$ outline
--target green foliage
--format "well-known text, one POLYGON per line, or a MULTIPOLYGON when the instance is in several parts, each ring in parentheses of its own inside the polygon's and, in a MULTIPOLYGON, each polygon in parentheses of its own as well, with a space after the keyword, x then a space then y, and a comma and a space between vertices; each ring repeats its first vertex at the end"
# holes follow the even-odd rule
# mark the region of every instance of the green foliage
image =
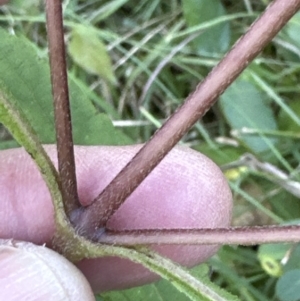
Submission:
MULTIPOLYGON (((49 69, 47 60, 39 57, 36 48, 33 47, 27 39, 9 35, 7 32, 1 29, 0 34, 1 43, 0 46, 0 69, 3 71, 0 75, 0 79, 8 90, 17 101, 17 105, 22 111, 33 127, 42 143, 55 143, 54 126, 54 119, 53 115, 49 69)), ((120 132, 114 129, 109 119, 106 114, 97 113, 92 103, 75 83, 76 82, 70 81, 70 93, 74 140, 76 144, 88 145, 105 144, 113 144, 115 145, 129 143, 130 139, 120 132)))
POLYGON ((71 41, 69 42, 68 49, 71 56, 76 63, 89 73, 98 75, 108 81, 112 83, 116 83, 116 79, 113 73, 113 71, 110 58, 108 54, 105 46, 98 36, 91 28, 79 25, 72 29, 71 36, 71 41))
POLYGON ((288 25, 281 31, 280 36, 283 40, 285 44, 284 45, 283 49, 280 50, 280 52, 286 59, 293 60, 299 62, 300 58, 300 54, 299 50, 300 44, 298 36, 299 36, 300 24, 300 13, 297 13, 290 21, 288 25))
MULTIPOLYGON (((145 301, 143 300, 152 301, 160 300, 163 301, 173 300, 180 301, 186 301, 190 300, 186 295, 178 292, 171 283, 165 280, 161 280, 158 282, 153 284, 145 285, 141 287, 134 288, 125 290, 106 293, 99 295, 97 300, 110 301, 119 301, 126 300, 145 301)), ((232 301, 237 300, 237 298, 221 289, 211 283, 209 285, 209 268, 207 264, 203 264, 191 270, 191 274, 202 281, 203 281, 208 285, 214 287, 215 290, 219 292, 222 297, 226 300, 232 301)), ((204 298, 199 300, 205 300, 204 298)))
POLYGON ((220 166, 234 161, 238 159, 245 151, 245 149, 237 149, 227 146, 222 146, 215 148, 203 143, 204 144, 197 145, 193 147, 195 149, 209 157, 216 163, 220 166))
MULTIPOLYGON (((229 23, 227 22, 224 24, 220 24, 216 26, 204 30, 198 38, 194 40, 193 44, 196 52, 198 55, 202 55, 211 56, 218 55, 227 51, 229 46, 231 35, 230 37, 230 32, 229 23)), ((224 16, 226 12, 223 5, 221 1, 217 0, 208 1, 204 0, 182 0, 182 7, 185 19, 187 23, 190 27, 198 25, 205 22, 208 22, 218 17, 224 16)))
MULTIPOLYGON (((273 131, 277 129, 277 126, 275 118, 270 106, 266 101, 265 95, 258 90, 254 85, 241 79, 235 81, 226 91, 221 97, 220 104, 222 111, 232 129, 240 131, 244 128, 254 129, 260 131, 268 130, 273 131)), ((264 136, 252 137, 246 136, 241 133, 238 138, 254 153, 259 154, 270 150, 270 145, 275 143, 277 139, 268 139, 264 136)))
POLYGON ((290 42, 299 47, 300 47, 299 35, 300 25, 300 13, 297 13, 290 21, 288 25, 283 30, 284 34, 285 32, 286 34, 290 40, 290 42))
POLYGON ((277 282, 276 289, 276 293, 280 301, 296 301, 300 300, 300 294, 299 290, 300 280, 300 269, 296 269, 288 272, 277 282))
MULTIPOLYGON (((280 301, 295 301, 300 300, 299 286, 300 276, 300 245, 282 244, 267 244, 259 247, 259 251, 258 256, 260 260, 261 264, 265 271, 273 277, 277 277, 278 279, 276 282, 276 294, 280 301)), ((295 220, 295 224, 299 223, 299 220, 295 220)))
MULTIPOLYGON (((282 110, 281 110, 278 117, 278 124, 280 129, 284 131, 290 131, 296 133, 297 133, 299 128, 299 124, 297 123, 292 119, 290 119, 286 111, 282 110)), ((294 101, 290 103, 289 107, 296 115, 300 117, 300 102, 296 101, 294 101)))
POLYGON ((291 245, 287 244, 267 244, 259 247, 258 256, 259 259, 263 269, 270 275, 274 277, 278 277, 282 275, 283 272, 281 263, 280 262, 284 257, 287 253, 288 251, 291 247, 291 245))

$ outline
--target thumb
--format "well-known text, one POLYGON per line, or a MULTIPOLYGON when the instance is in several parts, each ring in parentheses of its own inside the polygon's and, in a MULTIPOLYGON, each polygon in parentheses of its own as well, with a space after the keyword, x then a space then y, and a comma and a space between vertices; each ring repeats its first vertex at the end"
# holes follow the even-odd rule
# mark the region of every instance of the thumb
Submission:
POLYGON ((31 301, 38 300, 62 300, 66 301, 70 300, 86 300, 88 301, 95 300, 91 289, 87 281, 78 269, 63 257, 55 252, 43 246, 37 246, 31 243, 8 240, 0 240, 0 300, 27 300, 31 301))
MULTIPOLYGON (((231 200, 232 196, 226 180, 219 169, 213 162, 203 155, 187 148, 177 147, 172 150, 133 193, 128 198, 109 220, 107 224, 108 228, 115 230, 164 229, 191 229, 227 227, 230 221, 232 204, 231 200)), ((0 222, 0 237, 30 241, 37 244, 50 243, 55 231, 54 220, 54 211, 50 195, 44 182, 34 163, 23 149, 12 149, 0 152, 0 191, 1 199, 0 222)), ((141 145, 116 147, 102 146, 75 146, 76 170, 79 198, 84 206, 88 205, 110 182, 114 177, 131 159, 141 147, 141 145)), ((85 259, 76 264, 89 281, 95 292, 132 287, 153 281, 155 276, 141 266, 120 258, 108 257, 93 259, 85 259)), ((191 267, 206 260, 216 252, 216 246, 175 245, 159 245, 152 248, 161 254, 183 265, 191 267)), ((45 146, 49 155, 55 163, 56 149, 52 146, 45 146)))

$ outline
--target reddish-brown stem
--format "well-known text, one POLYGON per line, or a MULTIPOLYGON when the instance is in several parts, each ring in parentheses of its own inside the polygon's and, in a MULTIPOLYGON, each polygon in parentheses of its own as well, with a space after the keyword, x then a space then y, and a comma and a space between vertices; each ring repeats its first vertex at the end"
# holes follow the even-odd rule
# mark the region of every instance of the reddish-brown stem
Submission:
POLYGON ((187 244, 192 245, 215 244, 228 244, 251 245, 266 243, 278 243, 282 242, 289 243, 296 243, 300 241, 300 226, 267 226, 265 227, 249 227, 227 228, 205 229, 178 229, 140 230, 116 232, 107 231, 99 235, 99 237, 95 237, 98 242, 102 243, 127 246, 155 244, 187 244))
POLYGON ((80 229, 84 230, 85 234, 92 235, 97 228, 105 226, 106 222, 125 200, 146 177, 183 136, 206 112, 214 103, 216 99, 234 80, 258 54, 262 49, 279 31, 296 12, 300 7, 300 0, 276 0, 269 6, 263 14, 251 27, 248 31, 235 45, 232 49, 216 67, 211 72, 208 76, 187 99, 184 103, 155 134, 150 140, 113 180, 95 200, 91 205, 81 212, 74 213, 74 220, 80 229))
POLYGON ((49 54, 51 74, 52 90, 54 104, 54 108, 56 132, 58 159, 58 166, 64 202, 64 204, 67 214, 80 206, 78 198, 77 189, 75 170, 75 165, 70 111, 67 72, 65 54, 63 23, 61 0, 46 0, 46 6, 47 26, 49 49, 49 54))

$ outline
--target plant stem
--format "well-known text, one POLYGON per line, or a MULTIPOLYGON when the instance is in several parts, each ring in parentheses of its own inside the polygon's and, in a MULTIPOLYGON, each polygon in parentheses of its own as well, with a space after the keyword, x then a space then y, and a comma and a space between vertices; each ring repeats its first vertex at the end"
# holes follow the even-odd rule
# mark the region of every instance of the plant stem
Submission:
POLYGON ((224 244, 255 245, 265 243, 296 243, 300 241, 300 226, 267 226, 265 227, 240 227, 208 229, 169 229, 139 230, 125 231, 115 232, 108 230, 96 237, 97 241, 101 243, 126 246, 156 244, 186 244, 191 245, 224 244))
POLYGON ((49 54, 51 74, 52 90, 54 105, 55 122, 58 158, 58 166, 64 203, 64 204, 67 215, 73 210, 80 207, 77 190, 73 144, 71 118, 69 100, 68 83, 64 41, 63 21, 61 0, 45 0, 46 6, 47 27, 49 47, 49 54))
POLYGON ((109 218, 157 165, 184 135, 207 111, 215 102, 217 98, 235 79, 249 64, 258 54, 262 49, 279 31, 297 11, 300 7, 300 0, 276 0, 268 7, 260 18, 256 20, 245 35, 240 39, 237 42, 231 50, 215 68, 211 72, 207 77, 186 100, 184 104, 179 108, 125 167, 112 181, 94 201, 93 203, 80 213, 76 215, 76 223, 80 229, 84 229, 85 234, 92 234, 96 229, 104 226, 109 218))

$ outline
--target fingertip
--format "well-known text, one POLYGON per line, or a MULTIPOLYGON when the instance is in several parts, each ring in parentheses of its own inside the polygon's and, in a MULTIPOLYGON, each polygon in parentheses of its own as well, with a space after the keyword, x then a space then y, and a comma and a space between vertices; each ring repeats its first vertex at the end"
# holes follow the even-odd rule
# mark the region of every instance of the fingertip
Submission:
POLYGON ((11 240, 0 240, 0 300, 27 300, 31 301, 40 300, 62 300, 67 301, 85 300, 90 301, 95 300, 93 293, 87 281, 80 271, 72 264, 59 254, 43 246, 39 246, 26 242, 19 242, 11 240))

